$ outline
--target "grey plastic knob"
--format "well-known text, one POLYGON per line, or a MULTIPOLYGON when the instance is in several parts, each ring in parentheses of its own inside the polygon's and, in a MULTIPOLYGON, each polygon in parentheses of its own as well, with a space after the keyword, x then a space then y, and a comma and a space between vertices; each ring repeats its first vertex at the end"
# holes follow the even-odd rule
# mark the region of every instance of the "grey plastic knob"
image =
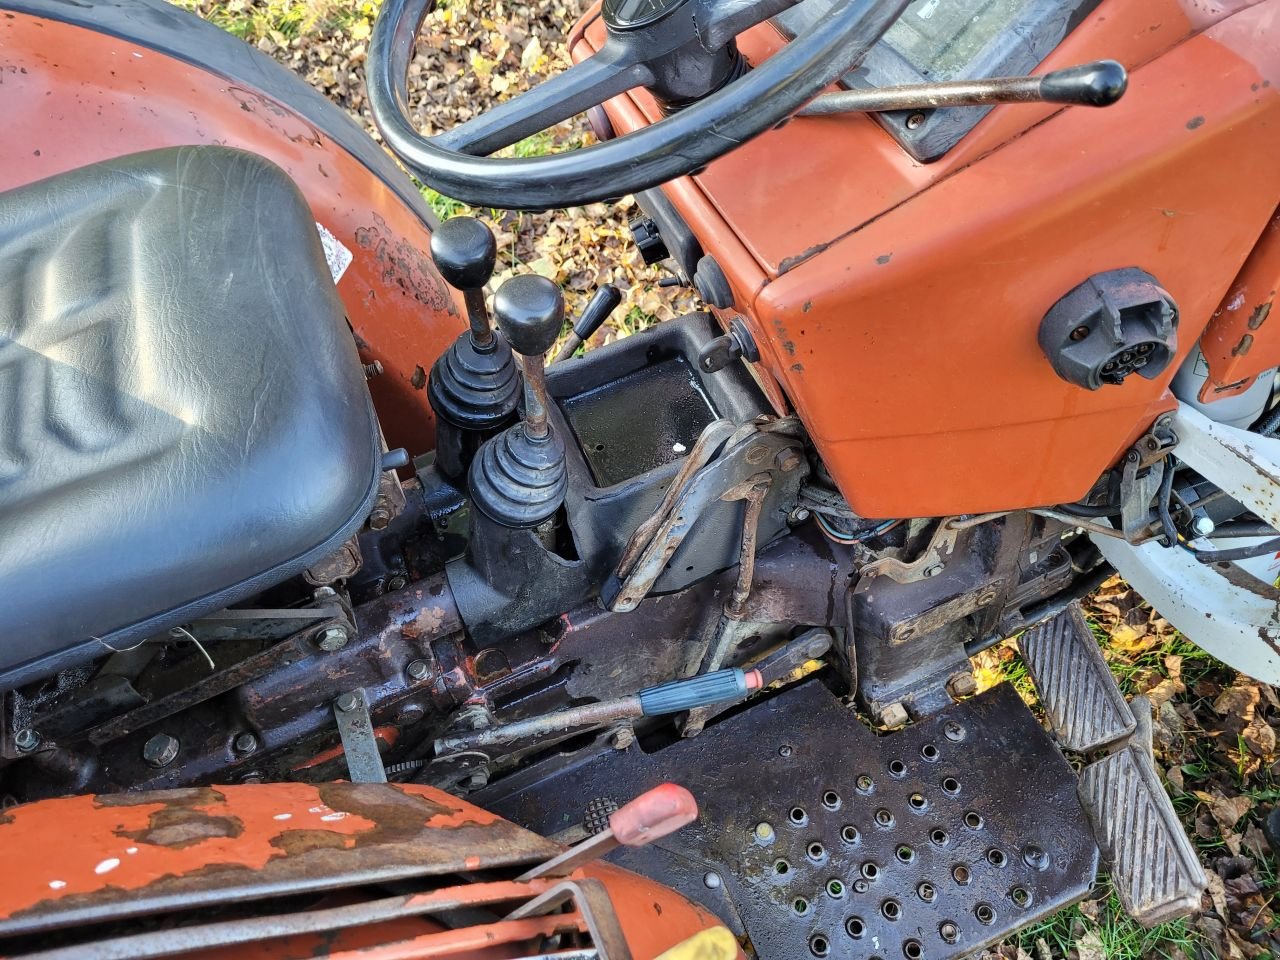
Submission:
POLYGON ((507 280, 496 292, 493 302, 493 310, 498 326, 513 350, 525 356, 540 357, 553 345, 563 326, 565 311, 564 297, 560 289, 553 281, 538 275, 522 275, 507 280))
POLYGON ((430 241, 431 256, 445 281, 455 288, 463 291, 480 289, 490 280, 496 263, 497 251, 496 241, 490 229, 476 218, 459 216, 444 222, 433 234, 430 241))

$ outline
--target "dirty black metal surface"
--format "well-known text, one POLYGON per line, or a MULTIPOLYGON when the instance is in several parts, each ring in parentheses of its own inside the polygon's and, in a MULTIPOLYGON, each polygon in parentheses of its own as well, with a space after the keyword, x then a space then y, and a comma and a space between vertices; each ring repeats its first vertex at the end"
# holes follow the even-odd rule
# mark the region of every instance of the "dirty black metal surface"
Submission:
POLYGON ((886 960, 961 957, 1085 896, 1096 872, 1098 852, 1077 796, 1075 775, 1012 689, 1004 685, 892 735, 878 736, 863 725, 815 679, 707 729, 701 736, 647 755, 637 745, 566 766, 537 768, 495 785, 472 799, 523 825, 549 835, 581 822, 589 807, 604 798, 620 803, 665 780, 683 783, 697 796, 701 811, 697 823, 649 848, 620 851, 610 859, 678 889, 716 912, 736 933, 747 933, 761 960, 800 960, 809 956, 886 960))

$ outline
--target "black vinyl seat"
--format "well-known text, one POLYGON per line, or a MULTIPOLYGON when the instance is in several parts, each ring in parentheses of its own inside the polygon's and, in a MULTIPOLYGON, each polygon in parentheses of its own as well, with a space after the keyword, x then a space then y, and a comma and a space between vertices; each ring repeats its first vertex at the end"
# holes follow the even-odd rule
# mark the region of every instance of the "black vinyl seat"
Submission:
POLYGON ((307 202, 284 172, 263 158, 239 150, 202 146, 158 150, 99 163, 0 194, 0 682, 13 683, 116 649, 252 595, 306 568, 338 547, 367 517, 380 478, 381 440, 356 351, 307 202))

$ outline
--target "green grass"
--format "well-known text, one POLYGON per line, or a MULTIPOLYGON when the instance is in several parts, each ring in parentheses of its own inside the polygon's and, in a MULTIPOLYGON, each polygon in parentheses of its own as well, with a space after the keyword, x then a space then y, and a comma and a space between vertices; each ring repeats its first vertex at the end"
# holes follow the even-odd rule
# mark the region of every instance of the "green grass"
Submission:
POLYGON ((1184 919, 1158 925, 1146 930, 1126 915, 1112 892, 1099 904, 1097 921, 1089 919, 1078 906, 1071 907, 1025 929, 1017 935, 1016 942, 1020 948, 1036 957, 1036 942, 1043 939, 1055 957, 1069 957, 1086 930, 1094 930, 1099 938, 1104 955, 1110 960, 1151 960, 1157 958, 1180 960, 1193 955, 1198 938, 1189 921, 1184 919))
POLYGON ((375 17, 378 7, 376 0, 271 0, 231 0, 225 3, 214 0, 172 0, 175 5, 199 15, 235 36, 252 43, 265 38, 286 42, 299 36, 319 31, 341 32, 360 22, 369 23, 375 17))

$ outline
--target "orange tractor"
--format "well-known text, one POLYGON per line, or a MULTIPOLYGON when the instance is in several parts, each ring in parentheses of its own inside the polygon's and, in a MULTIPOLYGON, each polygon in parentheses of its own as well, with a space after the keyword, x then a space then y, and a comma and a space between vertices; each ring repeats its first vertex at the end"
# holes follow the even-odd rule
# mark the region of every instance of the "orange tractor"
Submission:
POLYGON ((603 0, 568 36, 572 68, 439 136, 420 136, 405 78, 428 0, 385 0, 368 48, 368 102, 389 153, 300 80, 233 38, 157 0, 0 1, 0 625, 0 956, 33 957, 868 958, 962 958, 1085 896, 1103 869, 1128 912, 1146 924, 1198 910, 1206 880, 1151 758, 1149 703, 1120 695, 1077 602, 1117 570, 1193 642, 1263 682, 1280 683, 1280 343, 1271 314, 1280 276, 1280 0, 913 0, 603 0), (490 289, 496 241, 476 219, 436 220, 393 155, 422 182, 473 206, 549 210, 635 194, 635 247, 664 283, 693 287, 707 308, 580 356, 577 349, 620 302, 607 285, 572 319, 554 282, 528 273, 490 289), (1007 685, 977 694, 969 657, 1015 634, 1048 721, 1042 726, 1007 685), (502 148, 584 112, 599 143, 543 158, 508 158, 502 148))

